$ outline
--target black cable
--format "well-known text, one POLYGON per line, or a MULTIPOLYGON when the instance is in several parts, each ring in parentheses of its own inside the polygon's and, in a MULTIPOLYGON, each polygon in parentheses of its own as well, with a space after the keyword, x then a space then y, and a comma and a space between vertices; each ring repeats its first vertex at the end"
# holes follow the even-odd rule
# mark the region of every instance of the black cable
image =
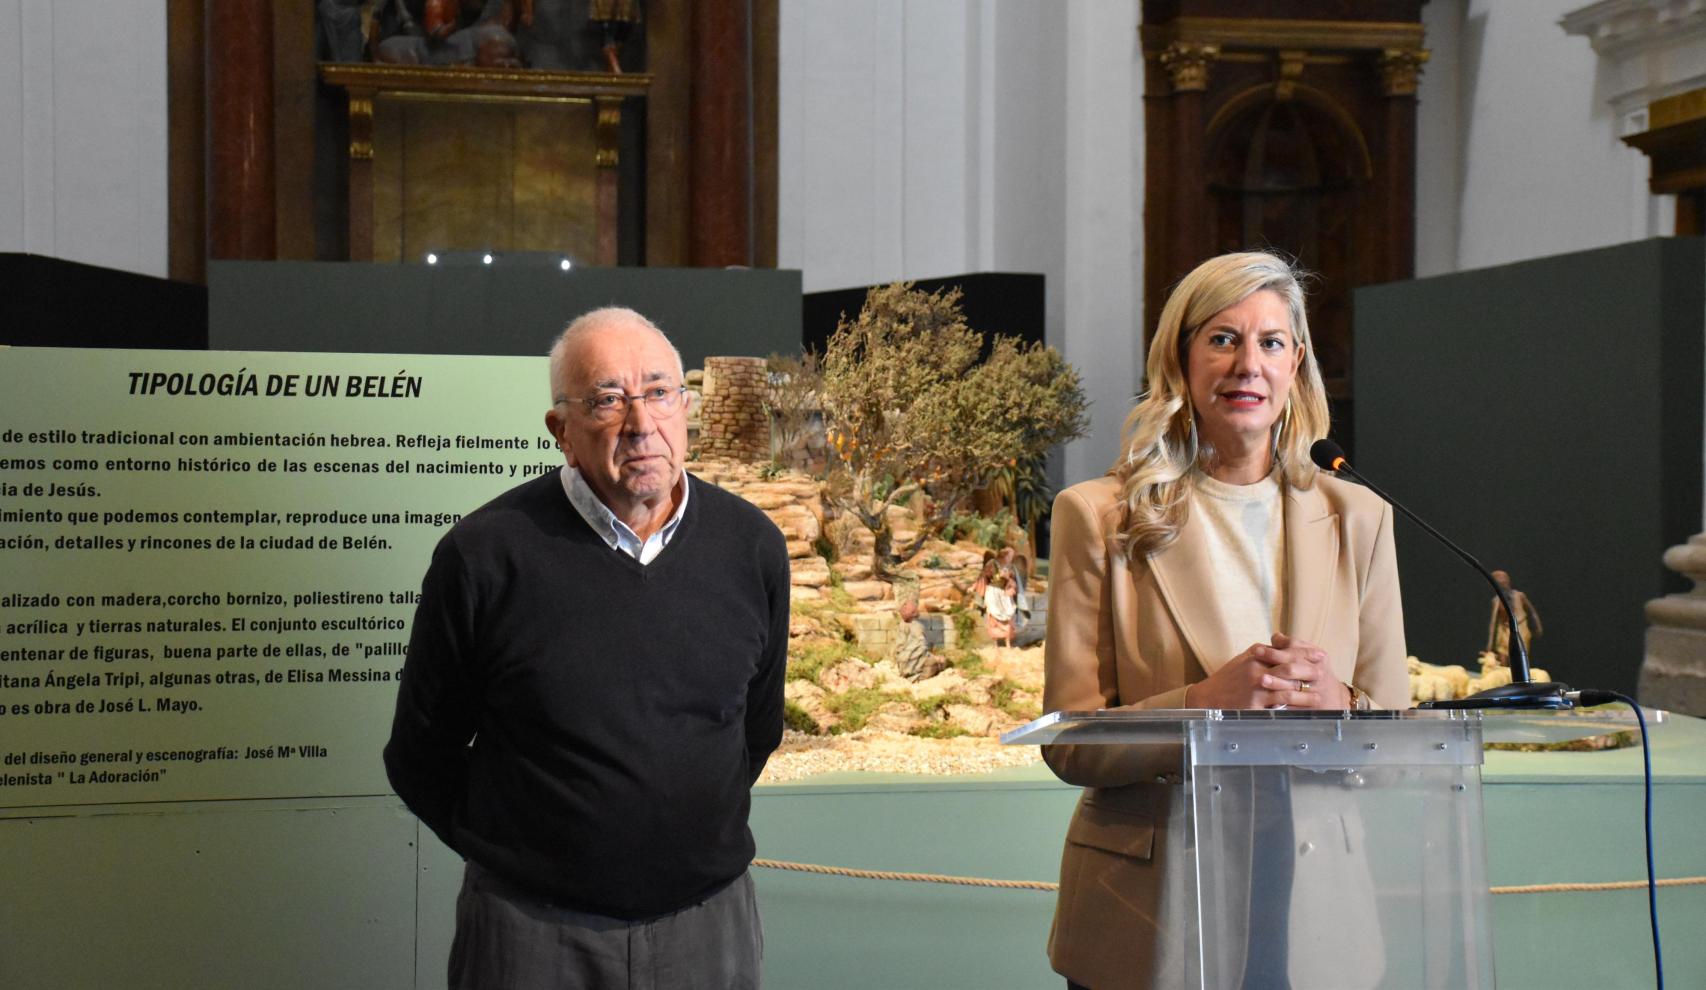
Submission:
POLYGON ((1596 690, 1574 691, 1576 703, 1587 706, 1617 702, 1628 705, 1636 716, 1641 735, 1645 792, 1645 848, 1648 882, 1649 911, 1657 989, 1663 990, 1664 983, 1661 942, 1656 900, 1656 875, 1653 850, 1652 805, 1653 794, 1650 749, 1647 729, 1642 709, 1632 698, 1617 692, 1596 690))

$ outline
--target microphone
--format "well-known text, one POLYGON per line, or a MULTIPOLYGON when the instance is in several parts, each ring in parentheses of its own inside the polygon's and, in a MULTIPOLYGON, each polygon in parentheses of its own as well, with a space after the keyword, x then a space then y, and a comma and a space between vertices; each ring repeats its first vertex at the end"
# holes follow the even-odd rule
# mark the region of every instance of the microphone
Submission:
POLYGON ((1351 467, 1342 448, 1332 440, 1324 438, 1315 442, 1310 449, 1311 460, 1321 469, 1354 478, 1380 498, 1421 527, 1479 573, 1493 589, 1504 610, 1510 631, 1512 683, 1482 691, 1463 699, 1425 702, 1417 707, 1427 709, 1531 708, 1548 709, 1565 709, 1573 707, 1570 689, 1562 683, 1532 683, 1526 645, 1520 634, 1508 593, 1475 558, 1351 467))

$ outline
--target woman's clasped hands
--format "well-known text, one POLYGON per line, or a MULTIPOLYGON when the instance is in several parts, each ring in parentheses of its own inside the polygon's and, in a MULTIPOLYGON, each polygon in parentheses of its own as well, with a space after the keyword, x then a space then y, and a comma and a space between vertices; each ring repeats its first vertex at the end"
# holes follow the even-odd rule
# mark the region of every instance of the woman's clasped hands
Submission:
POLYGON ((1333 672, 1326 653, 1315 645, 1277 632, 1269 644, 1254 644, 1219 668, 1204 680, 1188 686, 1184 703, 1187 708, 1214 709, 1276 709, 1280 708, 1342 710, 1354 707, 1348 689, 1333 672))

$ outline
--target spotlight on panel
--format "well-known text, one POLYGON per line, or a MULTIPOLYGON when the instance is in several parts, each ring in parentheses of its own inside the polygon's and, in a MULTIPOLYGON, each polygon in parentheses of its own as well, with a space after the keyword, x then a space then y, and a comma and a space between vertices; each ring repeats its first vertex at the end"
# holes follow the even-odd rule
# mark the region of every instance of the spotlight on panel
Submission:
POLYGON ((426 252, 421 256, 425 263, 442 269, 461 268, 489 268, 495 272, 500 268, 506 272, 529 269, 553 269, 563 272, 569 272, 582 267, 582 260, 561 250, 547 251, 515 251, 477 248, 460 250, 440 247, 426 252))

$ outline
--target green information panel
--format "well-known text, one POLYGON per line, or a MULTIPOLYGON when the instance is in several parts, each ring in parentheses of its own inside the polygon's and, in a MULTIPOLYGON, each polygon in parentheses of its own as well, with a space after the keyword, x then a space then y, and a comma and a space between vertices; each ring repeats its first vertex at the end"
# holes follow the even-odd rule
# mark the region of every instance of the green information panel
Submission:
POLYGON ((461 516, 510 487, 563 463, 542 423, 549 402, 545 358, 96 350, 0 348, 0 752, 0 807, 387 793, 381 760, 420 580, 437 539, 461 516))

